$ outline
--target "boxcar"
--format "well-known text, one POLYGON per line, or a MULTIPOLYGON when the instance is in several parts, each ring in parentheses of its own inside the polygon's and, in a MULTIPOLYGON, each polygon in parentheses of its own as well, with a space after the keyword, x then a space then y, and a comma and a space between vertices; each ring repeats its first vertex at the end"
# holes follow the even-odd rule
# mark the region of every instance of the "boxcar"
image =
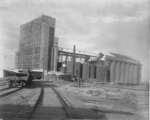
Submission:
POLYGON ((25 72, 19 72, 8 70, 3 70, 4 78, 7 82, 8 81, 9 86, 10 88, 13 87, 22 87, 27 85, 28 78, 28 74, 25 72))

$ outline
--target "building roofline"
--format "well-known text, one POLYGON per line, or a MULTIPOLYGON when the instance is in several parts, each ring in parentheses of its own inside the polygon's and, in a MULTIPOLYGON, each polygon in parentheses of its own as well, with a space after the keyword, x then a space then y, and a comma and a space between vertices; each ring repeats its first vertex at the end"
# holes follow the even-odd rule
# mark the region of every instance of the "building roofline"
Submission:
POLYGON ((54 18, 50 16, 43 14, 38 17, 32 19, 20 25, 20 28, 29 24, 33 23, 34 22, 38 22, 36 21, 40 20, 44 22, 44 19, 42 18, 47 18, 53 20, 54 22, 54 26, 55 24, 56 18, 54 18))

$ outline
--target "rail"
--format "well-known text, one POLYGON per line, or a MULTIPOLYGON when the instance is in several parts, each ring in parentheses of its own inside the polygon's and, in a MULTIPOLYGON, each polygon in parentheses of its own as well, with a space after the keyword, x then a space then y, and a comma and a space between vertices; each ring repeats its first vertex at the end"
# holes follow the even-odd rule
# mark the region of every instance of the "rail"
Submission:
MULTIPOLYGON (((11 91, 5 92, 2 94, 0 94, 0 98, 11 95, 15 95, 13 94, 16 93, 18 91, 22 90, 24 88, 16 88, 16 89, 11 91)), ((6 89, 5 87, 4 89, 6 89)))
MULTIPOLYGON (((32 111, 31 111, 29 116, 27 120, 31 120, 36 118, 33 117, 35 117, 38 112, 39 114, 39 111, 37 111, 41 108, 39 107, 43 107, 42 104, 44 97, 46 97, 44 94, 44 88, 42 88, 40 95, 34 106, 32 111)), ((69 111, 67 105, 63 99, 55 89, 56 88, 54 88, 50 86, 49 89, 51 89, 54 93, 55 95, 56 93, 56 97, 62 106, 62 110, 64 111, 64 114, 67 118, 68 119, 72 117, 70 116, 69 111)), ((49 115, 51 114, 46 114, 49 115)), ((57 115, 56 117, 58 117, 57 115)))
POLYGON ((39 104, 41 104, 43 98, 44 92, 44 90, 42 86, 40 93, 40 94, 35 104, 28 117, 27 120, 31 120, 33 115, 39 104))
POLYGON ((62 105, 67 117, 70 118, 71 118, 71 116, 69 110, 68 104, 66 102, 59 93, 54 87, 51 87, 54 92, 57 96, 59 100, 62 105))

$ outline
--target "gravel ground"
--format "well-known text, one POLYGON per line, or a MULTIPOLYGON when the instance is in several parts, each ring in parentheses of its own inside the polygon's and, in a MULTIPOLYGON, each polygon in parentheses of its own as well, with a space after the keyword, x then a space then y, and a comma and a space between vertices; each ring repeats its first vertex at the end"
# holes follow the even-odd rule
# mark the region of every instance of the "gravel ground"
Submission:
POLYGON ((142 89, 137 87, 134 89, 126 89, 128 88, 121 89, 117 87, 111 86, 113 87, 108 86, 98 87, 92 87, 87 84, 85 88, 85 85, 83 88, 73 87, 75 85, 70 85, 68 84, 57 89, 68 99, 68 100, 73 106, 87 108, 98 109, 103 110, 105 111, 106 109, 107 118, 111 120, 148 120, 148 91, 142 89), (131 115, 115 113, 108 112, 108 110, 116 111, 120 111, 134 113, 131 115))
POLYGON ((14 120, 18 119, 21 120, 27 118, 30 114, 30 113, 32 110, 37 99, 40 92, 40 89, 39 88, 31 89, 26 89, 26 88, 19 91, 12 95, 6 96, 0 99, 0 118, 8 120, 14 120))

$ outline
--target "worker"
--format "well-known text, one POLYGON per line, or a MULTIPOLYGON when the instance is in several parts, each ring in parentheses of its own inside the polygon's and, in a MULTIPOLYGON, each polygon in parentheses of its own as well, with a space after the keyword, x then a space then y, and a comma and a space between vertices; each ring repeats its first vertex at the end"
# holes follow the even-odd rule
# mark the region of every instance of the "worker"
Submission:
POLYGON ((33 77, 31 72, 29 68, 27 74, 28 77, 27 78, 27 86, 31 86, 33 77))

